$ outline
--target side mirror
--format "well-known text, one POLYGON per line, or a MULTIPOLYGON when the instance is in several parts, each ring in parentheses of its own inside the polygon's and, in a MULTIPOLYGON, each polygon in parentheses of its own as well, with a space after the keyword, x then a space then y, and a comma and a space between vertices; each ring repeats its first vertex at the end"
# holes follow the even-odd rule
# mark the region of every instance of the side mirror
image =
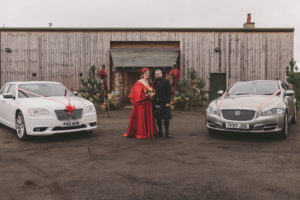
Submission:
POLYGON ((219 95, 221 95, 225 92, 223 90, 219 90, 217 93, 219 95))
POLYGON ((78 96, 78 92, 76 91, 72 91, 72 93, 76 96, 78 96))
POLYGON ((9 99, 13 99, 16 97, 11 93, 4 93, 3 96, 3 98, 9 99))
POLYGON ((284 94, 284 96, 291 96, 295 95, 295 92, 292 90, 287 90, 284 94))

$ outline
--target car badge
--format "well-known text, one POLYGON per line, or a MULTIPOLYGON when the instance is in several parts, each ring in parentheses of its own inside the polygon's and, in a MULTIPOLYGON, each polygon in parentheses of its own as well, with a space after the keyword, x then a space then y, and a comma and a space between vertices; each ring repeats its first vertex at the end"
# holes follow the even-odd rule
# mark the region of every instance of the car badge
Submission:
POLYGON ((235 115, 238 116, 240 116, 241 112, 240 114, 240 111, 235 111, 235 115))

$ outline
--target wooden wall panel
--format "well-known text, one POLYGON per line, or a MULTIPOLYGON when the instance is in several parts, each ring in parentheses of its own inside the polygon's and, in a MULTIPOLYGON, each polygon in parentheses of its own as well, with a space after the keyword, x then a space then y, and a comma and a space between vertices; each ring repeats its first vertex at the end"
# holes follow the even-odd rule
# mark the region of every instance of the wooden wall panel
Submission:
POLYGON ((199 76, 204 78, 206 82, 205 90, 209 90, 209 77, 210 73, 226 73, 228 87, 235 82, 240 80, 263 79, 272 79, 279 78, 285 81, 285 67, 293 56, 293 32, 215 32, 205 31, 201 32, 167 31, 163 32, 155 31, 78 31, 74 32, 70 31, 57 31, 53 32, 47 31, 1 31, 0 35, 1 39, 1 85, 8 81, 39 80, 59 81, 71 88, 76 89, 80 88, 80 78, 85 78, 89 68, 92 65, 99 67, 104 63, 110 77, 110 46, 112 41, 166 41, 179 42, 180 50, 180 65, 182 77, 186 78, 191 67, 195 68, 199 76), (9 53, 5 52, 5 48, 11 48, 13 52, 9 53), (215 52, 215 47, 220 47, 222 52, 215 52), (36 77, 31 76, 36 73, 36 77))

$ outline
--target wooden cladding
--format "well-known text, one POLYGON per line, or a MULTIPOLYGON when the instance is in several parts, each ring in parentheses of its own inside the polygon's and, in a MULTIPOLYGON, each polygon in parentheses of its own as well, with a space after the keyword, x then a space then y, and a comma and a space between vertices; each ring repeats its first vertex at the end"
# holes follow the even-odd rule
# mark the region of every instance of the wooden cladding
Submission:
POLYGON ((86 77, 88 69, 92 65, 99 67, 103 64, 105 64, 110 77, 111 70, 109 69, 111 65, 110 53, 112 48, 123 46, 137 42, 136 46, 150 45, 158 47, 166 46, 171 44, 179 47, 180 52, 179 56, 182 78, 186 78, 190 68, 195 68, 199 76, 203 78, 206 82, 205 90, 209 90, 209 73, 225 73, 227 80, 227 87, 238 80, 267 79, 278 79, 285 80, 285 67, 293 56, 293 32, 281 31, 283 32, 260 32, 256 31, 252 32, 247 32, 193 31, 191 32, 185 31, 91 31, 14 31, 4 30, 0 31, 1 47, 1 85, 9 81, 20 81, 37 80, 58 81, 63 83, 70 88, 77 89, 80 87, 80 74, 83 74, 82 78, 86 77), (12 52, 6 52, 4 48, 10 48, 12 52), (36 76, 32 76, 35 72, 36 76))

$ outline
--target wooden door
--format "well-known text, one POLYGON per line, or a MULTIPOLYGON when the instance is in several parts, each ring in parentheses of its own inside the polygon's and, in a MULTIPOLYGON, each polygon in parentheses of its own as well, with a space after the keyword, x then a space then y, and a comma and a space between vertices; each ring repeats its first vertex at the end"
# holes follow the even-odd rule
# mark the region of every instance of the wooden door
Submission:
POLYGON ((138 71, 125 71, 124 76, 124 80, 123 95, 123 104, 131 104, 129 97, 129 95, 134 85, 139 79, 140 78, 139 75, 138 71))

